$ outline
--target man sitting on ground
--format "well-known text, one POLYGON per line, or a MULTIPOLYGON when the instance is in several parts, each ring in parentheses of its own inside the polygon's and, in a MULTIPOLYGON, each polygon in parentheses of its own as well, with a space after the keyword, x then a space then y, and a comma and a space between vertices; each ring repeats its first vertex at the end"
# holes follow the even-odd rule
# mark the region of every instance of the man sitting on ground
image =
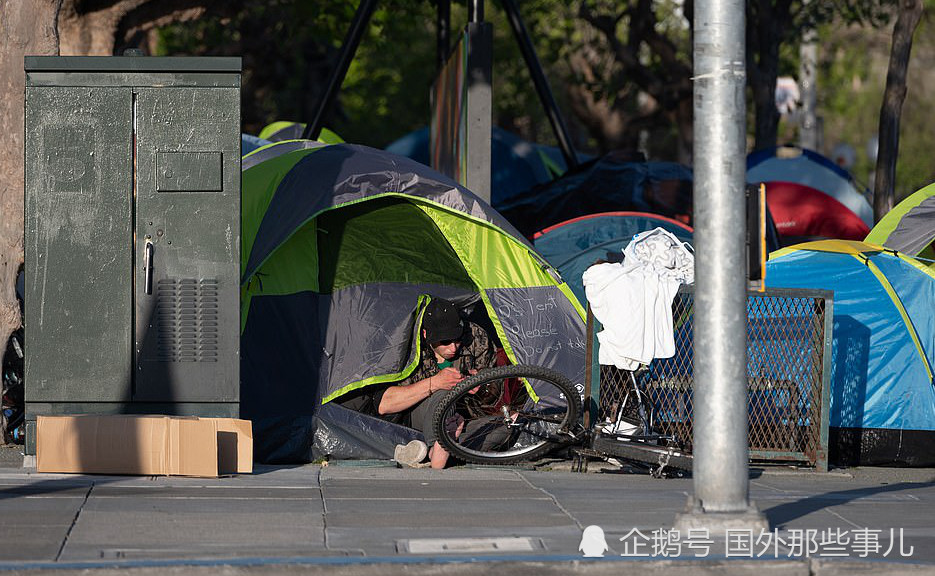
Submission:
POLYGON ((380 386, 368 386, 344 405, 389 421, 416 429, 423 433, 426 443, 415 441, 397 447, 395 457, 400 464, 416 466, 428 456, 432 468, 440 469, 446 466, 449 453, 436 439, 432 423, 434 412, 445 395, 466 376, 496 365, 496 351, 485 330, 477 324, 463 320, 455 303, 439 298, 432 298, 423 313, 419 364, 409 377, 397 383, 380 386))

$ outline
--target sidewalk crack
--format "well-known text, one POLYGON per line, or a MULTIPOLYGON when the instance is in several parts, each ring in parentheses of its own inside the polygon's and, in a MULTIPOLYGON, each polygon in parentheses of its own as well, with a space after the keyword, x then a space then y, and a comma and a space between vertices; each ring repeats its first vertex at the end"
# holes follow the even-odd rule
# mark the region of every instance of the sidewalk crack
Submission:
POLYGON ((82 502, 78 508, 70 526, 69 527, 62 541, 62 543, 53 561, 58 562, 60 559, 70 536, 77 523, 79 517, 83 509, 88 501, 95 484, 93 481, 88 489, 82 502))
POLYGON ((750 485, 780 493, 785 494, 789 494, 793 493, 792 491, 767 484, 762 483, 754 480, 750 480, 750 485))
POLYGON ((846 518, 841 514, 837 512, 830 508, 827 508, 826 511, 832 515, 836 517, 857 529, 862 529, 863 527, 856 523, 846 518))
POLYGON ((317 482, 322 505, 322 519, 323 543, 325 550, 330 550, 328 538, 327 511, 327 505, 323 493, 324 491, 322 479, 322 475, 323 467, 319 467, 317 475, 317 482))
POLYGON ((584 526, 559 502, 557 498, 545 489, 535 485, 528 480, 524 475, 517 471, 513 471, 513 473, 523 480, 529 487, 539 491, 547 496, 559 510, 561 510, 566 516, 572 520, 579 530, 583 530, 584 526))

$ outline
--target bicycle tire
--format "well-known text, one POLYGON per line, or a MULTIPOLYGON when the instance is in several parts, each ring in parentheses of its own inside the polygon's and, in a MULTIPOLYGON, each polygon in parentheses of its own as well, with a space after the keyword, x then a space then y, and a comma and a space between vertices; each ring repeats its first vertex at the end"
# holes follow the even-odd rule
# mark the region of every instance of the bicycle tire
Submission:
POLYGON ((693 466, 693 458, 691 454, 678 450, 673 447, 658 446, 642 443, 637 441, 619 440, 607 437, 598 436, 593 439, 591 449, 606 455, 642 463, 653 466, 659 466, 691 473, 693 466))
POLYGON ((433 426, 437 439, 453 456, 466 462, 478 464, 509 464, 534 459, 556 448, 574 441, 578 418, 581 411, 581 396, 570 380, 558 372, 542 367, 526 365, 510 365, 483 370, 461 381, 443 398, 433 416, 433 426), (527 397, 522 400, 522 407, 511 406, 507 409, 509 419, 500 412, 483 415, 468 414, 473 394, 482 386, 522 377, 537 384, 533 388, 548 392, 538 403, 527 397), (458 418, 462 420, 460 424, 454 425, 458 418))

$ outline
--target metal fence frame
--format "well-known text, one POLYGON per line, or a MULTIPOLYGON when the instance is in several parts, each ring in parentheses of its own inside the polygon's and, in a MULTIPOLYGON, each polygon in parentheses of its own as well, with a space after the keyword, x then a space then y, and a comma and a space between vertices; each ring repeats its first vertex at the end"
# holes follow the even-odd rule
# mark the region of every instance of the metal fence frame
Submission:
MULTIPOLYGON (((748 335, 758 329, 750 323, 757 321, 750 314, 752 298, 814 299, 815 316, 822 313, 820 343, 820 369, 816 365, 817 381, 809 382, 809 386, 819 386, 820 390, 811 393, 801 415, 793 415, 799 420, 808 420, 804 426, 790 426, 797 429, 806 428, 806 433, 813 435, 813 440, 803 449, 758 449, 752 446, 748 454, 752 461, 784 462, 802 462, 810 464, 820 471, 828 471, 828 432, 829 424, 831 343, 833 322, 833 292, 824 290, 777 288, 769 288, 764 291, 748 291, 748 335)), ((606 393, 608 369, 614 371, 616 367, 601 367, 598 361, 598 345, 596 334, 601 328, 588 306, 587 315, 587 331, 588 335, 586 357, 584 425, 588 427, 597 420, 601 406, 602 392, 606 393)), ((748 386, 748 390, 754 393, 779 394, 788 393, 787 405, 800 405, 800 397, 791 395, 799 393, 800 387, 792 386, 784 389, 769 382, 763 383, 761 378, 752 377, 753 386, 748 386)), ((693 373, 689 371, 667 384, 679 387, 678 394, 692 394, 693 373)), ((686 296, 693 299, 694 289, 690 286, 682 286, 673 305, 674 310, 686 296)), ((693 346, 692 342, 676 339, 676 357, 688 355, 687 349, 693 346)), ((682 317, 686 321, 693 321, 690 307, 682 317)), ((666 360, 654 360, 650 367, 650 374, 657 364, 666 360)), ((782 316, 766 317, 772 321, 782 316)), ((762 422, 756 422, 762 428, 762 422)))

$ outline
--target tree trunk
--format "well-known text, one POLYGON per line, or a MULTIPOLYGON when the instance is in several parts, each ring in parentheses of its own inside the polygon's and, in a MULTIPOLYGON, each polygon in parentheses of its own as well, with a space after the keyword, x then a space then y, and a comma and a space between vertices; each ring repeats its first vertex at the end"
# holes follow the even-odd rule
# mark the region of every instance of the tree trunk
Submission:
POLYGON ((923 0, 900 0, 899 11, 893 32, 893 39, 883 100, 880 113, 878 137, 880 142, 874 182, 874 222, 878 221, 894 207, 896 165, 898 156, 900 113, 907 93, 907 73, 914 32, 921 18, 923 10, 923 0))
MULTIPOLYGON (((159 26, 194 19, 203 15, 212 0, 123 0, 114 1, 107 5, 87 7, 75 0, 64 0, 59 16, 60 50, 61 55, 95 55, 106 56, 113 55, 126 46, 139 46, 147 32, 159 26)), ((217 4, 226 13, 240 5, 240 0, 217 4)))
POLYGON ((21 324, 22 319, 15 293, 15 284, 18 271, 24 260, 24 110, 25 87, 24 55, 55 55, 58 50, 57 14, 61 3, 53 0, 0 0, 0 20, 3 24, 3 32, 0 36, 0 133, 5 135, 4 145, 0 147, 0 360, 10 336, 21 324))
POLYGON ((754 150, 777 146, 778 130, 780 116, 775 103, 775 92, 779 66, 779 49, 789 17, 789 1, 760 0, 756 5, 755 12, 748 9, 747 43, 747 64, 749 80, 753 95, 755 113, 754 126, 754 150))
POLYGON ((775 103, 775 92, 778 66, 770 73, 764 74, 765 78, 753 86, 755 110, 754 133, 754 150, 775 147, 778 141, 778 128, 780 116, 775 103))
POLYGON ((682 163, 690 163, 693 137, 691 63, 685 60, 678 42, 658 32, 659 16, 654 10, 656 6, 651 0, 635 0, 598 6, 583 2, 579 4, 578 18, 590 26, 589 35, 596 31, 600 37, 568 59, 575 80, 566 87, 575 117, 586 127, 603 151, 616 148, 637 149, 641 131, 653 131, 675 125, 677 138, 674 153, 682 163), (624 38, 618 35, 618 23, 625 16, 630 17, 629 28, 624 38), (616 66, 609 67, 605 54, 606 48, 612 52, 616 66), (614 91, 609 93, 594 90, 594 86, 613 86, 614 91))

